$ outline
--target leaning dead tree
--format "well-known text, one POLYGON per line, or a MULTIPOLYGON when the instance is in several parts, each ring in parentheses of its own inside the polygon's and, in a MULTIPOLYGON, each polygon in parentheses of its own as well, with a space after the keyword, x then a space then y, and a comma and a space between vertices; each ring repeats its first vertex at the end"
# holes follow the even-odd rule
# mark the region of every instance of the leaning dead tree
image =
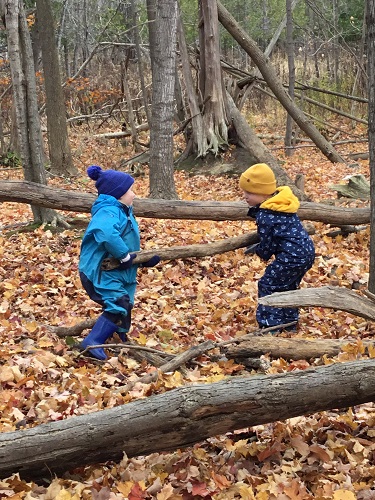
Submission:
POLYGON ((325 156, 331 161, 345 163, 344 159, 340 156, 330 143, 326 140, 313 124, 297 106, 286 91, 276 72, 254 40, 252 40, 220 2, 221 1, 217 0, 219 21, 251 58, 258 68, 267 84, 281 104, 301 129, 316 145, 325 156))
POLYGON ((130 457, 187 447, 212 436, 265 423, 327 410, 362 404, 375 400, 375 360, 368 360, 339 363, 307 370, 282 374, 251 377, 236 377, 212 384, 195 384, 98 412, 40 425, 34 428, 0 434, 0 477, 4 478, 18 472, 23 480, 29 478, 36 480, 89 464, 122 459, 124 452, 130 457))
MULTIPOLYGON (((245 202, 190 201, 174 200, 159 200, 136 198, 134 202, 134 211, 136 216, 148 218, 206 220, 249 220, 247 216, 248 208, 245 202)), ((97 196, 77 191, 66 190, 26 181, 3 181, 0 185, 0 202, 30 203, 59 210, 88 213, 97 196)), ((368 224, 370 220, 370 208, 355 208, 337 207, 324 204, 308 202, 301 202, 298 214, 301 219, 329 224, 336 226, 364 224, 368 224)))

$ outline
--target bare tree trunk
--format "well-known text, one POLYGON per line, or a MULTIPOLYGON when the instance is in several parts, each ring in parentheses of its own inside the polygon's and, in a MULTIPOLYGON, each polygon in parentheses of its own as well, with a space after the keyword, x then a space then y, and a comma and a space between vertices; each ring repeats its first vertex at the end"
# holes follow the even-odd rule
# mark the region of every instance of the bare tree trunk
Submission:
POLYGON ((177 0, 147 0, 147 7, 149 18, 150 48, 153 86, 152 97, 152 119, 150 133, 150 197, 162 199, 177 199, 177 194, 174 181, 173 146, 174 89, 176 53, 177 7, 177 0))
POLYGON ((345 163, 342 157, 338 154, 330 143, 326 140, 298 107, 293 102, 280 81, 274 69, 268 62, 263 53, 256 44, 239 25, 231 15, 218 0, 217 0, 219 20, 227 30, 250 56, 261 72, 265 80, 274 94, 301 129, 305 132, 328 159, 333 162, 340 162, 345 163))
MULTIPOLYGON (((291 0, 286 0, 286 16, 287 20, 286 25, 286 30, 287 36, 286 36, 288 63, 288 72, 289 78, 288 89, 289 95, 294 102, 295 78, 294 51, 293 30, 293 22, 291 0)), ((286 129, 284 142, 285 146, 285 150, 286 156, 293 156, 292 142, 293 120, 288 112, 286 122, 286 129)))
POLYGON ((178 20, 178 44, 179 46, 182 70, 190 113, 192 124, 192 150, 197 152, 205 150, 206 145, 203 120, 195 91, 195 87, 190 67, 189 56, 185 37, 184 28, 181 20, 181 16, 179 11, 178 20))
POLYGON ((138 20, 139 18, 137 8, 136 0, 131 0, 131 4, 130 7, 132 15, 133 23, 133 30, 134 40, 137 56, 137 61, 138 71, 142 96, 142 100, 144 105, 147 122, 150 126, 151 120, 151 116, 148 95, 146 87, 144 74, 142 62, 142 56, 140 46, 140 37, 138 25, 138 20))
POLYGON ((61 82, 59 62, 54 31, 54 22, 50 0, 36 0, 39 31, 42 50, 42 59, 43 63, 46 98, 47 129, 49 153, 52 174, 60 176, 73 176, 78 174, 78 169, 74 166, 69 143, 64 96, 61 82))
POLYGON ((368 88, 368 98, 369 102, 368 119, 369 157, 370 161, 370 183, 371 203, 371 219, 370 253, 369 276, 369 282, 368 287, 370 292, 375 293, 375 199, 374 201, 375 191, 375 0, 367 0, 367 12, 366 16, 367 34, 368 88))
MULTIPOLYGON (((4 155, 6 151, 4 137, 2 122, 2 120, 0 120, 0 156, 2 156, 4 155)), ((0 103, 0 115, 1 113, 1 101, 0 103)))
MULTIPOLYGON (((41 128, 38 111, 35 75, 30 37, 22 2, 17 0, 5 0, 5 23, 7 32, 9 57, 10 61, 18 138, 24 173, 25 180, 47 185, 46 175, 43 164, 43 152, 41 128)), ((56 217, 53 211, 36 205, 31 205, 34 218, 36 222, 52 222, 56 217)))
POLYGON ((231 431, 318 412, 362 404, 375 400, 375 360, 370 359, 362 361, 346 362, 283 374, 251 377, 235 377, 213 384, 195 384, 98 412, 40 425, 34 428, 0 434, 0 477, 4 478, 18 472, 22 479, 38 479, 55 474, 59 474, 85 464, 122 460, 124 452, 130 457, 187 447, 210 437, 231 431))
MULTIPOLYGON (((287 14, 286 14, 280 23, 271 40, 264 52, 265 57, 268 58, 270 55, 280 36, 282 31, 287 25, 287 14)), ((290 9, 291 13, 292 13, 296 6, 299 0, 291 0, 290 7, 290 9)))
POLYGON ((137 132, 136 128, 135 117, 128 81, 128 77, 127 68, 128 62, 127 60, 121 63, 122 67, 122 82, 125 96, 127 104, 128 115, 129 127, 131 132, 131 136, 133 147, 136 153, 140 151, 139 143, 138 145, 137 140, 137 132))
POLYGON ((219 39, 217 5, 216 0, 199 0, 200 30, 200 85, 203 102, 203 113, 204 135, 203 150, 198 151, 198 156, 204 157, 210 152, 216 155, 223 146, 227 147, 228 139, 228 123, 225 104, 226 102, 226 96, 222 78, 219 44, 219 39))

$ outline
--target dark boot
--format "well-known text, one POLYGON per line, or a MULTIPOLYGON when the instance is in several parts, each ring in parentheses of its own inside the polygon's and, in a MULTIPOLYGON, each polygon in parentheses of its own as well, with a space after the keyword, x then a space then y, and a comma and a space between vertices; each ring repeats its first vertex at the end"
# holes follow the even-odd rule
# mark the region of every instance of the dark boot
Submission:
MULTIPOLYGON (((105 343, 109 337, 110 337, 115 333, 117 328, 118 328, 116 324, 112 322, 102 314, 98 319, 94 325, 91 331, 83 341, 79 345, 80 349, 84 349, 90 346, 100 345, 105 343)), ((89 352, 90 356, 100 360, 106 360, 107 357, 102 347, 95 349, 90 349, 89 352)))
POLYGON ((129 331, 118 327, 117 332, 118 335, 122 342, 126 342, 128 340, 127 333, 129 331))

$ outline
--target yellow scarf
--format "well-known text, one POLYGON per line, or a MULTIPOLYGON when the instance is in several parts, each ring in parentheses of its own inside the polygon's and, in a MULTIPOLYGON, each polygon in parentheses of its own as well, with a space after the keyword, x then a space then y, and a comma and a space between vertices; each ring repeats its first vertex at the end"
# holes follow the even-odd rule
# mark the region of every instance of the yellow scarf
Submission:
POLYGON ((260 206, 260 208, 265 209, 276 211, 278 212, 295 213, 297 212, 300 205, 298 198, 296 197, 288 186, 281 186, 276 189, 276 194, 271 197, 263 202, 260 206))

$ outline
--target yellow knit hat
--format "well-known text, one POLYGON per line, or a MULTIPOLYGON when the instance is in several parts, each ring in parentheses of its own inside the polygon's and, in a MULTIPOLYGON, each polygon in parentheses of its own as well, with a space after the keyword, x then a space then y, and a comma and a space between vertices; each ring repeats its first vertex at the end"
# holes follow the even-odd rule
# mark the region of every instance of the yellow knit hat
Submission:
POLYGON ((264 163, 261 163, 253 165, 241 174, 239 182, 239 187, 245 191, 252 193, 260 194, 269 195, 274 193, 276 189, 276 179, 274 173, 268 165, 264 163))

